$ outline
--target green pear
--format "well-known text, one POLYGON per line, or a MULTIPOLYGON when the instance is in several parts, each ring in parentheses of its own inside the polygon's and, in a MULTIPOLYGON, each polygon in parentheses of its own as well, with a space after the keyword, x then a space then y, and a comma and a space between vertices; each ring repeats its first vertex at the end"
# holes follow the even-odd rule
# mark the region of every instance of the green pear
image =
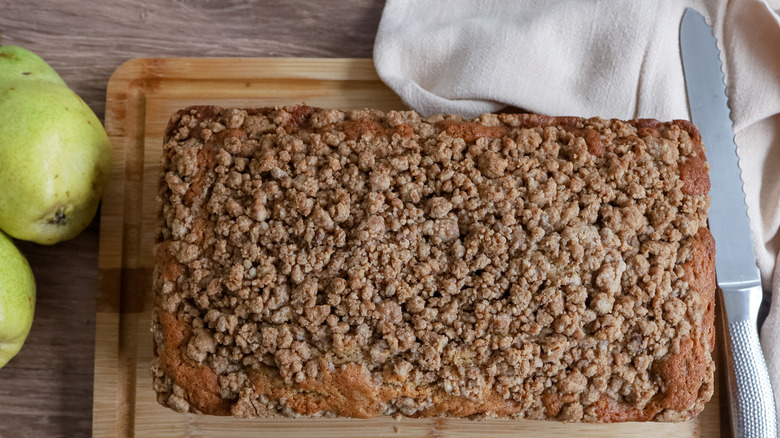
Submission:
POLYGON ((110 144, 106 132, 95 114, 77 94, 71 90, 54 70, 42 59, 28 50, 14 46, 1 46, 0 51, 0 228, 14 238, 45 244, 52 244, 75 237, 89 224, 94 216, 109 174, 110 160, 110 144))
POLYGON ((26 259, 7 236, 0 231, 0 369, 19 352, 28 335, 32 325, 36 298, 36 286, 32 271, 26 259))

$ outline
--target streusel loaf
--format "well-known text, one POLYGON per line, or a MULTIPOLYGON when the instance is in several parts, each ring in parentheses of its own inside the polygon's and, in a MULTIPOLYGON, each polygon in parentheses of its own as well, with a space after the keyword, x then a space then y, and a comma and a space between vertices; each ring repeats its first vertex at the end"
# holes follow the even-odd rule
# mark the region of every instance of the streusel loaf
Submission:
POLYGON ((688 122, 629 121, 552 117, 530 114, 487 114, 470 121, 454 115, 423 118, 411 111, 346 111, 299 106, 279 108, 233 109, 203 106, 184 109, 174 114, 166 130, 159 191, 160 221, 156 248, 153 376, 159 402, 177 411, 234 416, 341 416, 365 418, 383 415, 551 419, 574 422, 681 421, 697 416, 713 392, 714 242, 706 226, 709 186, 708 167, 698 131, 688 122))

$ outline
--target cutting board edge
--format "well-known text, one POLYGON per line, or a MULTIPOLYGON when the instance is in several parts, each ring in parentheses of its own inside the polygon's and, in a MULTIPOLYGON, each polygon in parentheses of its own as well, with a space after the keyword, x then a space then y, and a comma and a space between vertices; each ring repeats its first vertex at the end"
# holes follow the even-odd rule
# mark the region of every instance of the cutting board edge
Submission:
POLYGON ((107 94, 116 93, 137 81, 150 80, 166 80, 176 79, 199 80, 205 79, 236 80, 247 78, 256 80, 280 78, 279 71, 283 70, 287 78, 318 79, 342 81, 368 81, 381 80, 374 68, 373 58, 300 58, 278 57, 257 58, 219 57, 185 58, 151 57, 129 59, 120 65, 109 78, 107 94), (233 63, 231 70, 220 71, 219 78, 209 72, 208 67, 215 63, 233 63), (257 70, 257 64, 264 64, 272 67, 267 70, 257 70))

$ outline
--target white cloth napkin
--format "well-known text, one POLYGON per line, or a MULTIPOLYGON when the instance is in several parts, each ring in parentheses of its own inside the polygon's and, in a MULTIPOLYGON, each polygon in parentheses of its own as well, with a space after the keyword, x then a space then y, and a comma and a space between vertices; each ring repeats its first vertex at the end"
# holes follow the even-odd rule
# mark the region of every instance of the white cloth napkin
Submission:
POLYGON ((767 297, 775 296, 762 330, 762 343, 778 402, 780 398, 780 194, 780 0, 675 0, 620 2, 601 0, 531 0, 511 1, 457 0, 439 1, 387 0, 373 50, 378 75, 412 107, 423 114, 454 113, 472 117, 510 105, 548 115, 597 116, 623 118, 689 119, 679 48, 679 25, 686 6, 699 10, 714 27, 725 63, 727 87, 743 174, 754 243, 767 297))

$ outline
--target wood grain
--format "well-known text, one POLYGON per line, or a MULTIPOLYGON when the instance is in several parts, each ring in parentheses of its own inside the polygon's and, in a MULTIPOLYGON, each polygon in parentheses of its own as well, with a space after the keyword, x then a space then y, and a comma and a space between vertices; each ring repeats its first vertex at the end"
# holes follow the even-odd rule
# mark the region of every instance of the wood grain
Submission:
MULTIPOLYGON (((112 72, 129 59, 141 57, 233 56, 250 57, 367 57, 371 55, 374 37, 383 5, 383 0, 343 0, 323 6, 322 2, 298 0, 282 2, 196 0, 104 0, 98 1, 0 0, 0 28, 5 45, 21 45, 37 53, 50 63, 100 117, 104 116, 107 84, 112 72)), ((75 240, 49 247, 25 243, 19 245, 33 266, 38 286, 37 310, 33 329, 22 352, 0 371, 0 437, 76 437, 92 435, 93 357, 96 325, 95 314, 98 285, 98 237, 100 229, 97 219, 75 240)))
POLYGON ((95 355, 94 436, 144 437, 223 436, 250 437, 262 431, 271 436, 299 437, 314 436, 435 436, 462 437, 488 433, 492 436, 508 437, 517 435, 607 437, 633 436, 640 426, 644 437, 712 437, 721 435, 721 408, 717 392, 698 419, 686 423, 668 424, 657 423, 600 425, 526 421, 473 421, 449 419, 394 420, 389 418, 366 420, 325 419, 257 419, 247 420, 176 413, 157 404, 149 372, 153 344, 149 330, 151 307, 150 277, 153 266, 152 254, 157 208, 155 199, 163 131, 170 114, 183 107, 197 103, 242 107, 306 103, 317 106, 347 109, 369 106, 383 110, 403 108, 402 102, 378 80, 370 60, 334 59, 139 59, 123 65, 109 84, 106 126, 117 154, 114 172, 125 177, 112 180, 102 211, 99 265, 101 281, 97 315, 98 332, 95 355))

